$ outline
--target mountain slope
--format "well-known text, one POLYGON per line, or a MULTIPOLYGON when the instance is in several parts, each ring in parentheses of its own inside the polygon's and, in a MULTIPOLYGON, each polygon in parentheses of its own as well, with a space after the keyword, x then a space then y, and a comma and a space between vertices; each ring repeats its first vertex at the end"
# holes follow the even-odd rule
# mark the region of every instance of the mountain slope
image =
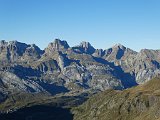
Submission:
POLYGON ((160 78, 155 78, 142 85, 128 89, 123 91, 107 90, 92 97, 79 107, 73 109, 74 119, 77 120, 107 120, 143 120, 141 119, 150 120, 155 120, 160 118, 160 112, 159 108, 160 104, 160 78))

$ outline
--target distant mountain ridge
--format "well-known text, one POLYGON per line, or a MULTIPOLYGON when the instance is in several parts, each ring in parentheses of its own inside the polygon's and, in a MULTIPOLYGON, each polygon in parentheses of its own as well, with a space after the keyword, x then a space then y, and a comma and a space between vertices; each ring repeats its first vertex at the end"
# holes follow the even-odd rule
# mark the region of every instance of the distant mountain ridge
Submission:
POLYGON ((122 89, 131 87, 140 84, 144 83, 154 77, 159 76, 160 72, 160 50, 154 50, 144 49, 139 52, 130 49, 120 44, 116 44, 116 45, 110 48, 105 50, 101 49, 96 49, 88 42, 83 42, 76 46, 70 47, 67 42, 59 39, 55 39, 54 41, 50 43, 43 51, 37 46, 35 44, 31 45, 14 41, 7 42, 4 40, 0 41, 0 93, 4 94, 8 94, 16 91, 31 92, 44 92, 50 94, 55 94, 63 92, 82 92, 90 90, 95 91, 102 91, 110 88, 117 89, 122 89))

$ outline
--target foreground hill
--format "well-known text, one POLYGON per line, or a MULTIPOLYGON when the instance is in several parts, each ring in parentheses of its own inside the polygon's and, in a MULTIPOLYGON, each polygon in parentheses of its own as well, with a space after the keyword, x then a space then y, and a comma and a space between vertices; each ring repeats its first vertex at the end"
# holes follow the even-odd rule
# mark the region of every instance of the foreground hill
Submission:
POLYGON ((159 110, 160 104, 160 78, 155 78, 142 85, 137 85, 139 86, 131 88, 123 91, 107 90, 92 97, 83 104, 78 107, 73 109, 74 119, 77 120, 158 120, 160 117, 160 108, 159 110))

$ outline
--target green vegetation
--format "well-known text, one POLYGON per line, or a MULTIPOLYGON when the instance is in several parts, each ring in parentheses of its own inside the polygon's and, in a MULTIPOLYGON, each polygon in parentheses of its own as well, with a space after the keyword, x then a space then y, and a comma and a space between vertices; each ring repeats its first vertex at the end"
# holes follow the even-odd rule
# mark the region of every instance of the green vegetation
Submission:
POLYGON ((74 115, 74 119, 77 120, 156 120, 160 118, 160 108, 159 110, 160 102, 160 78, 156 78, 148 82, 143 85, 141 85, 122 91, 108 90, 101 93, 95 95, 88 100, 83 104, 78 107, 73 108, 72 111, 74 115))
POLYGON ((35 106, 36 105, 40 105, 44 106, 48 105, 54 107, 70 108, 73 107, 77 106, 83 103, 88 97, 90 93, 83 94, 79 93, 78 95, 74 95, 74 93, 66 94, 58 94, 54 96, 48 95, 44 93, 16 93, 9 95, 7 99, 3 102, 0 105, 0 111, 4 113, 8 112, 12 112, 22 108, 35 106))

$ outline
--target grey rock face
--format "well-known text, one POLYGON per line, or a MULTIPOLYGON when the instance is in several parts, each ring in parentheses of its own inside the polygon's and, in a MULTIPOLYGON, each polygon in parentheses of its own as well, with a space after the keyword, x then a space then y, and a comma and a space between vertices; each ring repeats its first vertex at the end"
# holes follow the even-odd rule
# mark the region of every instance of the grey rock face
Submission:
POLYGON ((48 73, 46 72, 52 73, 56 71, 60 71, 59 70, 58 64, 56 60, 46 60, 48 61, 44 61, 37 63, 36 68, 37 70, 43 72, 44 73, 48 73))
POLYGON ((139 84, 144 83, 146 79, 146 81, 147 81, 152 78, 156 76, 160 75, 160 71, 159 67, 160 69, 159 63, 160 65, 160 51, 156 50, 151 50, 146 49, 142 50, 137 54, 135 64, 135 69, 136 79, 139 84))
POLYGON ((37 92, 44 91, 43 88, 34 81, 30 80, 25 80, 20 78, 14 74, 10 72, 8 72, 0 71, 1 86, 0 89, 1 89, 0 91, 9 92, 18 91, 25 92, 23 91, 27 92, 25 91, 30 92, 37 92))

